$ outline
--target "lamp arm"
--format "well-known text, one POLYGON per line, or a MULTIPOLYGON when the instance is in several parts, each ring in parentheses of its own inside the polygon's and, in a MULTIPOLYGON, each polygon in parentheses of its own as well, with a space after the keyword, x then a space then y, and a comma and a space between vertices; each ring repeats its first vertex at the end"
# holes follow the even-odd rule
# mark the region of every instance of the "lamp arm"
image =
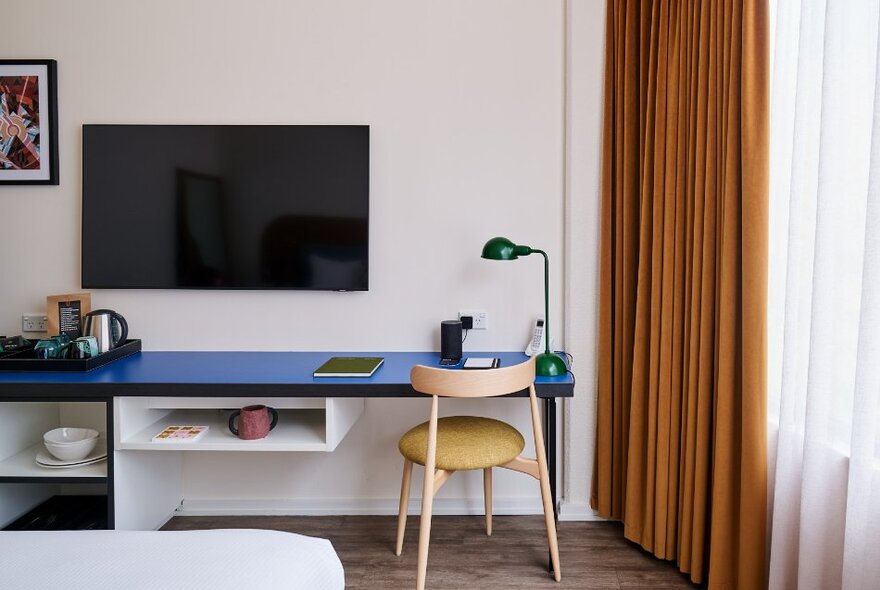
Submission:
POLYGON ((545 339, 545 354, 551 354, 550 346, 549 309, 549 259, 547 255, 543 250, 535 249, 530 249, 530 253, 534 253, 541 254, 544 259, 544 280, 545 302, 545 323, 544 327, 545 339))

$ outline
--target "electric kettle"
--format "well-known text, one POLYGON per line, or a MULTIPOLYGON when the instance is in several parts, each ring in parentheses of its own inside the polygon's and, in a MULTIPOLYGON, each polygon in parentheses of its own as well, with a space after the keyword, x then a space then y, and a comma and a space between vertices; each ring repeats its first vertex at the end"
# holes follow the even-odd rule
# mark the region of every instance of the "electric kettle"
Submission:
POLYGON ((99 309, 86 314, 84 322, 83 336, 92 336, 96 338, 99 352, 104 353, 126 342, 128 334, 128 325, 123 316, 113 310, 99 309))

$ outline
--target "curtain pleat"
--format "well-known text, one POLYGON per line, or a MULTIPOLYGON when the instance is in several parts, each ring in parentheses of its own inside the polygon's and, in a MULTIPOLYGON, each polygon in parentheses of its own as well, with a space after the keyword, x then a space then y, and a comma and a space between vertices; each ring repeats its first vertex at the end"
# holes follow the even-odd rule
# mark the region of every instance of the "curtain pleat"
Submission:
POLYGON ((597 429, 592 504, 601 516, 623 520, 626 536, 661 558, 673 560, 695 581, 719 588, 757 588, 763 584, 766 511, 766 295, 768 155, 767 10, 764 2, 748 1, 609 0, 607 15, 602 187, 597 429))

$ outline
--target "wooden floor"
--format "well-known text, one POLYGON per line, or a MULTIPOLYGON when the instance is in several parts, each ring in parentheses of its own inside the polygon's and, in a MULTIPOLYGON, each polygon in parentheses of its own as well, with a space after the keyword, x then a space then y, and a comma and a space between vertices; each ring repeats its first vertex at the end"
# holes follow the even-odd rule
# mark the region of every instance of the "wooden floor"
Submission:
MULTIPOLYGON (((661 589, 696 588, 672 563, 655 559, 635 545, 625 540, 620 524, 599 522, 560 522, 558 530, 563 581, 557 584, 547 572, 547 546, 542 516, 496 516, 493 520, 493 536, 487 537, 483 528, 483 518, 475 516, 438 516, 433 519, 427 581, 427 589, 590 589, 594 588, 661 589)), ((344 566, 347 588, 362 590, 412 589, 415 585, 419 517, 410 515, 402 557, 394 556, 396 517, 372 516, 293 517, 287 516, 235 516, 231 517, 174 517, 162 530, 181 530, 226 528, 251 528, 283 530, 330 539, 344 566)))

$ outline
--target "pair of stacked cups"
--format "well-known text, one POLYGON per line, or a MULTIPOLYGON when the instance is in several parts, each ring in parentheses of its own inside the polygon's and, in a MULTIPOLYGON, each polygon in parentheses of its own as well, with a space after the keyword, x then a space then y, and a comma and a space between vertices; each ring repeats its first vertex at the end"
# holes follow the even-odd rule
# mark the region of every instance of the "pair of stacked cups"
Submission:
POLYGON ((72 342, 66 334, 60 334, 49 338, 38 341, 34 348, 34 354, 37 359, 62 359, 66 358, 79 359, 92 358, 100 353, 98 346, 97 339, 93 336, 86 336, 78 338, 72 342))

